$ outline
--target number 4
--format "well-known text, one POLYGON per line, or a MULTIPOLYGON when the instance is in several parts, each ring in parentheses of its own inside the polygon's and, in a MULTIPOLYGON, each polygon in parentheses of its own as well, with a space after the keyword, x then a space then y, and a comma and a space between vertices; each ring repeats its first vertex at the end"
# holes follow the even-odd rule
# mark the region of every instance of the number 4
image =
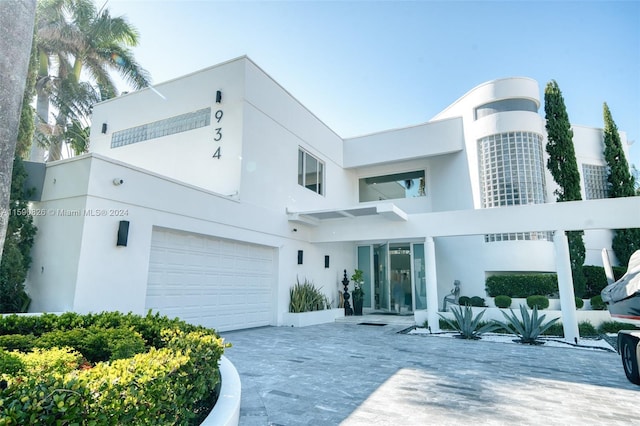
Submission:
POLYGON ((214 154, 213 154, 212 158, 215 158, 220 159, 221 157, 221 147, 218 147, 214 154))

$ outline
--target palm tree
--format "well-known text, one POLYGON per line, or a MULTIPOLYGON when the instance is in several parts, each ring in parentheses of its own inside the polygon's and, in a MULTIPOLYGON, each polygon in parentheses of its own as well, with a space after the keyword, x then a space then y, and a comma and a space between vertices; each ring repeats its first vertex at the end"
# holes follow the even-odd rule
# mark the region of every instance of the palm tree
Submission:
POLYGON ((28 71, 28 67, 33 34, 35 11, 35 0, 16 0, 14 1, 0 1, 0 51, 3 57, 0 61, 0 123, 0 258, 2 253, 7 230, 10 203, 11 184, 14 156, 17 140, 21 108, 28 71))
MULTIPOLYGON (((78 136, 78 126, 84 128, 83 134, 88 134, 88 118, 91 105, 95 102, 117 96, 117 89, 110 73, 114 71, 121 75, 133 88, 138 89, 149 85, 149 74, 136 62, 129 48, 137 45, 139 34, 123 17, 112 17, 107 8, 97 9, 91 0, 40 0, 37 21, 37 37, 38 55, 40 62, 37 89, 38 96, 37 105, 38 116, 44 126, 39 139, 47 139, 49 146, 49 161, 60 159, 62 143, 70 139, 66 129, 75 127, 74 136, 78 136), (52 104, 57 110, 55 126, 49 126, 49 108, 52 104), (86 76, 87 81, 80 80, 86 76)), ((35 151, 42 144, 34 144, 35 151)), ((32 160, 38 160, 32 154, 32 160)))

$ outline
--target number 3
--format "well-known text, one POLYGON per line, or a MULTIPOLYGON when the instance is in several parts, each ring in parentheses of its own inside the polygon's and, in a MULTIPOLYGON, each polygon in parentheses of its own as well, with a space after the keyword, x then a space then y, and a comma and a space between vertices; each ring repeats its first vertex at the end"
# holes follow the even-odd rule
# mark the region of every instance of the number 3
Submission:
POLYGON ((222 128, 215 128, 216 132, 215 134, 214 141, 220 141, 222 139, 222 135, 221 132, 222 128))

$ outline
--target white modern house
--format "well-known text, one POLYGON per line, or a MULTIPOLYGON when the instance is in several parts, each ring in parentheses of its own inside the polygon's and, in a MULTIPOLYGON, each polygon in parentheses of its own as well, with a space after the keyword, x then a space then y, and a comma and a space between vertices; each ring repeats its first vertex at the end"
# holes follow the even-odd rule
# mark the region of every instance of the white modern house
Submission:
MULTIPOLYGON (((600 264, 599 249, 610 246, 611 228, 640 226, 640 198, 606 200, 606 176, 601 129, 574 126, 574 143, 581 173, 584 203, 554 203, 554 183, 546 168, 544 119, 540 114, 540 89, 536 81, 526 78, 505 78, 478 85, 426 123, 348 139, 341 138, 247 57, 241 57, 180 78, 98 104, 93 109, 90 154, 47 164, 41 200, 34 204, 38 229, 27 286, 34 312, 119 310, 144 313, 149 309, 222 330, 282 324, 283 313, 288 311, 289 289, 298 279, 314 281, 337 306, 344 270, 362 269, 365 274, 365 311, 410 312, 430 311, 434 316, 457 279, 461 284, 461 295, 485 297, 485 278, 492 274, 514 272, 566 272, 565 263, 559 264, 557 230, 586 229, 587 264, 600 264)), ((626 134, 620 133, 627 150, 626 134)))

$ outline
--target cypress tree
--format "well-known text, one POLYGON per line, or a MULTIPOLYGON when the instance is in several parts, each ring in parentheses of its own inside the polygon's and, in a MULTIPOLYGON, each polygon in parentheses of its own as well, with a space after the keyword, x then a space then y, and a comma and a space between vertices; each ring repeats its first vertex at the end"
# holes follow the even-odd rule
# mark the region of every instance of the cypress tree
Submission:
MULTIPOLYGON (((618 129, 612 117, 608 105, 604 102, 603 107, 604 131, 604 155, 608 168, 609 198, 627 197, 636 195, 635 186, 635 180, 631 172, 623 150, 618 129)), ((640 228, 632 228, 628 229, 616 229, 612 243, 612 247, 620 264, 626 266, 630 257, 635 251, 640 249, 640 228)))
MULTIPOLYGON (((573 142, 573 134, 562 94, 556 81, 552 80, 545 86, 545 110, 547 137, 546 153, 550 154, 546 165, 558 186, 554 193, 557 197, 556 201, 560 202, 581 200, 580 183, 580 175, 578 169, 573 142)), ((567 235, 569 247, 575 296, 580 297, 585 293, 586 281, 582 268, 586 253, 583 238, 583 231, 568 231, 567 235)))

